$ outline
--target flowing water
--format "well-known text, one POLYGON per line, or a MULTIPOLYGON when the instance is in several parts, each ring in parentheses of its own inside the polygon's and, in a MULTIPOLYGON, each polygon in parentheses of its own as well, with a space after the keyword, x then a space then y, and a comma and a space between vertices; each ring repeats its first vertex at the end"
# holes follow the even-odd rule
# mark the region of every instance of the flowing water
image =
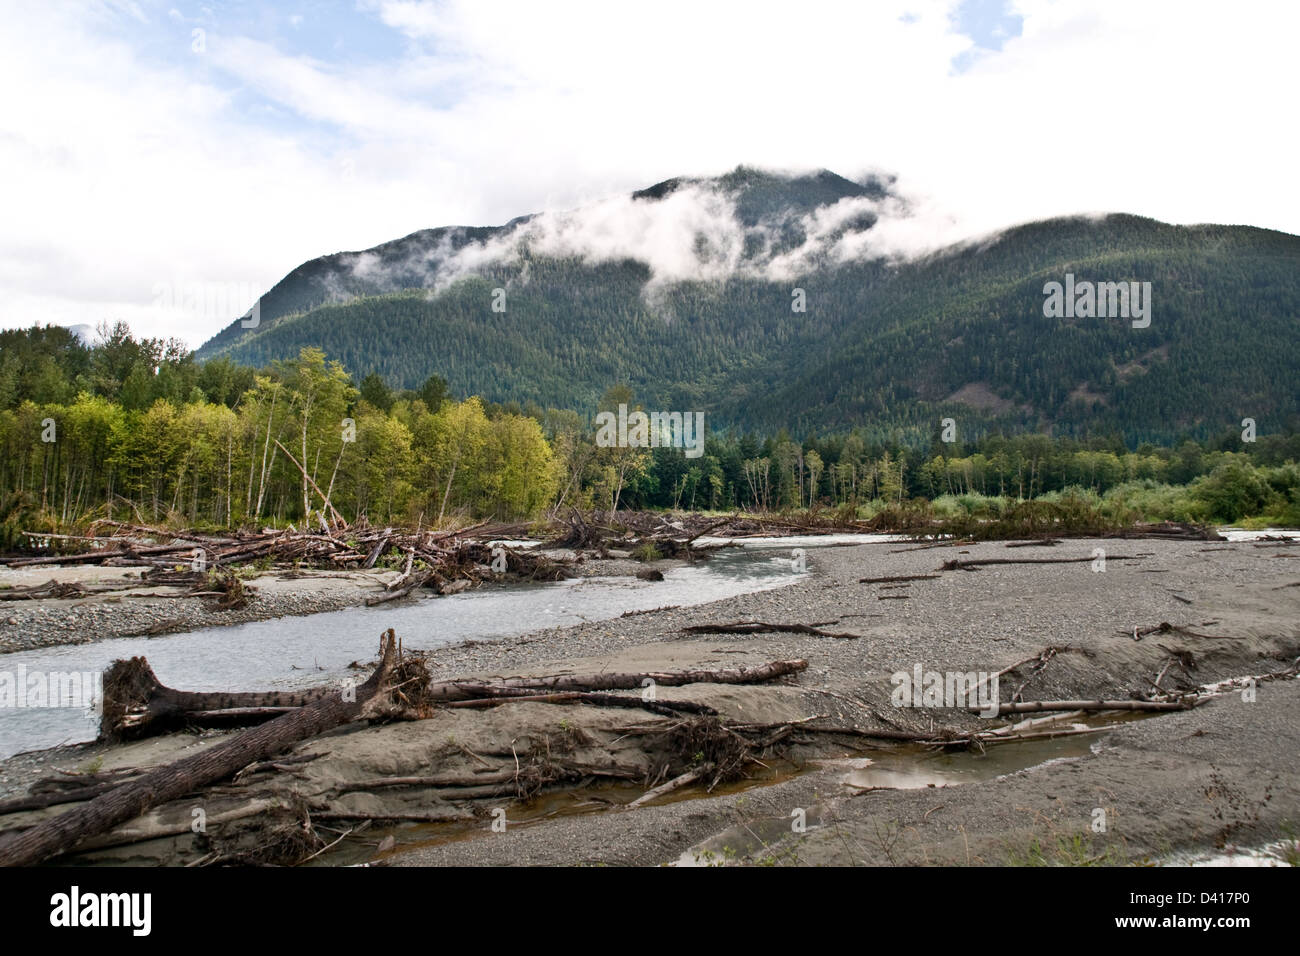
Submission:
MULTIPOLYGON (((373 608, 360 607, 312 615, 281 618, 154 637, 113 638, 94 643, 13 653, 0 656, 0 681, 8 675, 15 685, 42 687, 52 675, 78 675, 83 682, 97 684, 99 675, 115 659, 144 655, 163 684, 195 691, 266 690, 341 682, 355 676, 348 663, 375 659, 380 634, 391 626, 410 649, 428 649, 460 641, 501 639, 534 630, 615 618, 626 612, 676 605, 692 605, 788 585, 802 575, 790 553, 792 546, 810 547, 831 543, 815 538, 780 540, 779 547, 725 549, 699 564, 666 570, 663 582, 647 582, 628 577, 596 577, 533 585, 489 586, 452 596, 419 598, 373 608)), ((0 760, 21 751, 92 740, 97 733, 97 715, 71 687, 51 692, 61 706, 46 706, 32 693, 22 707, 0 707, 0 760)))

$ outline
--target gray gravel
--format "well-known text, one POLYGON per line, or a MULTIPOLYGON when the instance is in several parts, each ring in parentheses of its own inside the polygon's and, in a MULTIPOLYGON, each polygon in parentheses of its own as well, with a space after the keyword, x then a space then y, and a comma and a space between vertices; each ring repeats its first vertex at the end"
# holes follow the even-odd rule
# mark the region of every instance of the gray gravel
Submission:
MULTIPOLYGON (((1008 548, 1002 543, 929 548, 888 543, 807 549, 810 574, 786 587, 705 604, 528 633, 512 639, 440 647, 429 656, 435 677, 525 673, 588 657, 618 658, 675 642, 705 648, 718 660, 805 658, 811 666, 795 682, 807 712, 861 727, 979 726, 978 718, 960 713, 891 707, 891 674, 919 663, 927 670, 998 671, 1053 646, 1064 649, 1039 673, 1023 667, 1001 684, 1003 701, 1023 679, 1025 699, 1126 698, 1146 693, 1175 650, 1188 664, 1167 668, 1162 688, 1189 688, 1215 679, 1283 669, 1300 651, 1300 568, 1289 549, 1182 541, 1076 540, 1051 548, 1008 548), (682 626, 740 620, 795 622, 860 634, 858 640, 779 634, 685 636, 682 626), (1104 574, 1089 563, 992 565, 973 571, 937 571, 944 559, 1092 557, 1097 547, 1107 554, 1104 574), (859 584, 859 577, 936 573, 936 578, 900 584, 859 584), (1133 628, 1163 622, 1186 629, 1133 640, 1133 628)), ((1217 841, 1262 841, 1300 819, 1300 784, 1294 768, 1294 728, 1300 725, 1300 684, 1261 684, 1260 706, 1241 707, 1229 695, 1204 708, 1116 727, 1094 753, 988 782, 934 791, 874 791, 854 797, 839 783, 843 771, 815 769, 747 791, 665 804, 634 813, 577 815, 518 829, 507 839, 467 839, 397 855, 395 863, 663 863, 704 839, 724 837, 736 824, 775 826, 795 807, 805 807, 816 826, 782 849, 781 862, 1008 862, 1037 844, 1053 850, 1060 836, 1085 835, 1090 854, 1126 860, 1184 849, 1211 850, 1217 841), (1124 823, 1100 841, 1087 836, 1088 815, 1099 806, 1111 807, 1124 823), (890 845, 878 825, 908 830, 911 836, 890 845)), ((55 766, 78 766, 95 758, 99 744, 12 758, 0 766, 0 791, 55 766)))
MULTIPOLYGON (((8 602, 0 604, 0 654, 61 645, 89 643, 107 638, 178 633, 197 629, 335 611, 363 604, 366 597, 379 592, 396 571, 352 572, 305 572, 295 577, 273 572, 248 580, 248 605, 238 610, 219 610, 214 599, 193 597, 127 597, 121 592, 58 600, 8 602)), ((586 559, 572 568, 578 576, 631 575, 645 566, 635 561, 586 559)), ((73 576, 68 568, 43 568, 29 584, 63 571, 65 579, 73 576)), ((130 591, 145 594, 150 591, 141 584, 130 591)), ((666 569, 679 562, 664 562, 656 566, 666 569)), ((85 576, 92 576, 97 569, 84 568, 85 576)))

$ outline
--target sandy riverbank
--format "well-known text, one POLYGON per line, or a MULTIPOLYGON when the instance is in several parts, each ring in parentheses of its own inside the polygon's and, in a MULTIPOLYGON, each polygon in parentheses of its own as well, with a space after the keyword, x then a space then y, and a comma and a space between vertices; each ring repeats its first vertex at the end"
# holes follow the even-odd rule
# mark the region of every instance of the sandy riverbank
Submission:
MULTIPOLYGON (((576 765, 650 770, 666 753, 626 732, 668 718, 569 705, 517 704, 488 711, 441 711, 428 721, 353 728, 299 745, 293 754, 316 757, 288 773, 214 793, 211 820, 256 812, 260 801, 301 797, 321 813, 380 818, 424 812, 450 823, 384 830, 401 839, 383 858, 398 864, 473 863, 664 863, 678 860, 828 863, 1120 862, 1211 851, 1220 843, 1262 846, 1300 823, 1300 683, 1262 683, 1252 704, 1228 694, 1196 710, 1125 722, 1033 757, 1041 766, 1019 770, 1015 755, 992 758, 1011 775, 987 780, 971 754, 976 781, 944 788, 872 789, 870 767, 840 757, 915 768, 918 758, 904 749, 826 737, 779 751, 745 783, 628 812, 600 808, 600 801, 625 802, 639 791, 632 781, 610 790, 591 785, 548 817, 550 802, 456 801, 434 787, 345 792, 358 780, 435 773, 499 773, 544 743, 576 765), (506 833, 490 830, 492 808, 506 809, 506 833), (791 831, 791 813, 803 810, 807 832, 791 831), (1102 810, 1106 831, 1092 828, 1102 810)), ((1187 688, 1221 678, 1281 670, 1300 649, 1300 547, 1241 542, 1078 540, 1050 548, 1009 549, 1001 543, 923 549, 882 544, 809 550, 810 577, 788 587, 701 605, 531 633, 506 641, 442 647, 430 657, 434 676, 715 667, 803 657, 810 667, 788 683, 753 687, 702 685, 659 689, 665 698, 705 702, 733 721, 768 722, 806 719, 864 730, 980 727, 979 718, 950 710, 892 708, 890 674, 921 664, 926 670, 997 671, 1052 646, 1063 648, 1042 671, 1018 670, 1001 681, 1004 701, 1023 680, 1025 699, 1128 698, 1144 692, 1163 669, 1162 688, 1187 688), (815 623, 862 636, 836 639, 791 634, 686 636, 681 627, 746 619, 815 623), (1104 574, 1088 563, 986 565, 977 571, 935 571, 945 559, 1090 557, 1097 546, 1108 553, 1104 574), (859 585, 860 577, 938 574, 905 584, 859 585), (1191 631, 1133 638, 1133 628, 1163 622, 1191 631), (1185 662, 1166 668, 1173 651, 1185 662)), ((120 747, 93 745, 17 757, 0 766, 0 777, 11 790, 51 768, 144 766, 211 744, 219 736, 176 735, 120 747)), ((137 830, 159 838, 128 850, 106 848, 88 857, 117 862, 198 859, 211 850, 188 831, 188 805, 162 808, 139 821, 137 830)), ((333 856, 333 863, 370 858, 374 827, 333 856)))

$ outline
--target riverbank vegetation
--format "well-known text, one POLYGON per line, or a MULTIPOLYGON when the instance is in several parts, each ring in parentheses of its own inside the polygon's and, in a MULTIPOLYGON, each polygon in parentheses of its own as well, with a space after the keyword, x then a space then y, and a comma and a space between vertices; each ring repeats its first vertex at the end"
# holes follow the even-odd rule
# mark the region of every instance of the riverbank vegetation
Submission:
MULTIPOLYGON (((486 403, 476 397, 454 397, 436 375, 417 390, 393 390, 376 374, 357 378, 318 349, 304 348, 296 359, 253 370, 221 358, 200 364, 177 342, 134 339, 122 324, 103 328, 94 347, 58 327, 0 332, 0 548, 24 548, 22 531, 53 532, 101 518, 212 528, 297 524, 318 512, 371 522, 435 526, 470 519, 520 520, 571 509, 664 509, 751 513, 834 512, 846 523, 988 522, 1021 520, 1027 500, 1054 513, 1086 516, 1096 527, 1150 520, 1300 526, 1300 435, 1265 434, 1249 443, 1236 431, 1211 441, 1127 448, 1117 436, 1057 440, 1041 434, 985 435, 969 443, 941 441, 939 422, 927 446, 876 438, 864 427, 832 435, 709 433, 702 455, 688 459, 680 448, 602 448, 595 445, 594 413, 486 403)), ((637 405, 630 388, 609 389, 599 406, 637 405)))

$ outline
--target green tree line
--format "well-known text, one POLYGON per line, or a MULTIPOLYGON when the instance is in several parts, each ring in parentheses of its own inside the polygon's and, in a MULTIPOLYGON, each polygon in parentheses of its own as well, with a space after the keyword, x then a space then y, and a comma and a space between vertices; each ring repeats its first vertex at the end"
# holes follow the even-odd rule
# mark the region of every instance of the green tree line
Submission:
POLYGON ((54 327, 0 333, 0 492, 9 500, 0 513, 8 533, 64 526, 101 516, 221 527, 311 521, 335 509, 349 521, 440 523, 465 517, 528 518, 556 508, 672 508, 722 511, 845 508, 864 516, 897 501, 925 499, 952 513, 993 514, 1013 501, 1073 494, 1150 518, 1228 522, 1250 519, 1300 525, 1300 436, 1273 434, 1250 441, 1235 429, 1209 440, 1127 446, 1117 434, 1081 439, 986 432, 967 442, 947 441, 937 420, 927 439, 873 422, 826 434, 707 432, 701 455, 689 458, 681 448, 599 447, 593 422, 597 410, 641 406, 629 385, 611 387, 586 411, 453 397, 441 377, 429 375, 419 389, 394 389, 376 372, 357 379, 313 346, 256 370, 220 358, 199 364, 179 343, 133 338, 122 325, 103 328, 94 347, 54 327))

